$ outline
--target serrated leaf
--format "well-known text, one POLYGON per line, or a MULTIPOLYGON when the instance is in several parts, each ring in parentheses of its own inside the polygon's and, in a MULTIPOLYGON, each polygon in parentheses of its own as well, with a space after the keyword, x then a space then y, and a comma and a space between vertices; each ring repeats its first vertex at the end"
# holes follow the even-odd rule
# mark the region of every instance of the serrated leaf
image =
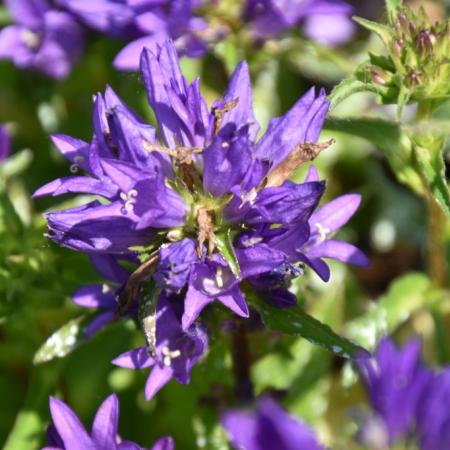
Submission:
POLYGON ((445 173, 445 164, 443 154, 443 152, 435 152, 432 154, 429 150, 419 146, 414 146, 414 153, 422 174, 423 174, 431 194, 447 217, 450 217, 450 195, 445 173))
POLYGON ((291 335, 300 336, 306 339, 313 344, 317 345, 339 356, 346 358, 351 358, 366 355, 367 351, 361 347, 342 337, 335 333, 330 327, 304 312, 297 306, 286 309, 280 309, 271 306, 262 301, 258 301, 259 308, 263 321, 268 328, 275 331, 279 331, 291 335))
POLYGON ((239 279, 240 273, 240 269, 239 265, 232 243, 231 229, 226 230, 228 231, 222 233, 216 234, 216 245, 221 255, 225 259, 234 275, 239 279))
POLYGON ((83 330, 84 328, 85 315, 71 320, 61 327, 60 329, 53 333, 39 349, 36 353, 33 359, 33 364, 39 364, 50 361, 56 358, 63 358, 80 345, 85 339, 83 330))
POLYGON ((359 17, 355 16, 352 19, 363 27, 378 34, 384 42, 386 44, 388 44, 392 36, 391 30, 388 26, 375 22, 359 17))
POLYGON ((359 343, 369 348, 373 348, 380 337, 391 333, 403 323, 408 320, 415 311, 432 301, 430 291, 432 284, 430 280, 425 274, 417 272, 418 273, 410 273, 394 281, 390 286, 386 295, 382 296, 371 310, 364 315, 350 322, 347 329, 350 336, 359 343))

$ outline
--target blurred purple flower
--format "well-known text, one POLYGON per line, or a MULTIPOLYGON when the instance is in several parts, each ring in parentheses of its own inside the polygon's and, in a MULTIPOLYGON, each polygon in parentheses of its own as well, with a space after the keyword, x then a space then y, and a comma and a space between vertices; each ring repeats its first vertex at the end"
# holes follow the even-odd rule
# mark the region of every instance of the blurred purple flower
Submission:
POLYGON ((11 148, 11 142, 9 133, 5 125, 1 124, 0 125, 0 163, 6 159, 9 156, 11 148))
POLYGON ((419 438, 422 450, 442 450, 448 448, 450 441, 450 368, 447 368, 439 374, 436 375, 423 396, 418 412, 417 425, 419 438))
POLYGON ((303 0, 299 1, 291 0, 276 1, 272 0, 247 0, 243 14, 244 21, 248 22, 255 36, 262 39, 270 38, 304 23, 304 32, 311 39, 329 46, 335 46, 345 43, 353 36, 355 28, 351 20, 352 7, 344 0, 303 0))
POLYGON ((197 324, 191 325, 187 330, 183 330, 181 324, 180 303, 175 296, 166 294, 163 290, 157 301, 155 331, 156 335, 155 348, 153 357, 147 347, 140 347, 123 354, 119 356, 112 361, 114 365, 132 369, 152 368, 146 384, 145 391, 146 398, 150 399, 167 383, 174 377, 180 384, 188 384, 190 380, 190 373, 193 367, 207 350, 208 342, 207 335, 201 325, 197 324))
POLYGON ((55 79, 62 79, 68 76, 74 63, 79 56, 83 46, 83 38, 81 28, 70 14, 52 9, 49 3, 45 0, 5 0, 6 5, 10 12, 15 24, 8 26, 0 31, 0 59, 10 59, 17 67, 35 69, 55 79))
MULTIPOLYGON (((99 408, 94 419, 90 435, 74 412, 62 401, 54 397, 50 397, 50 409, 52 418, 52 422, 47 433, 47 446, 42 450, 143 450, 139 445, 133 442, 121 440, 118 434, 119 404, 117 396, 114 394, 108 396, 99 408)), ((154 450, 171 450, 175 449, 173 439, 169 437, 165 437, 158 440, 151 449, 154 450)))
POLYGON ((376 351, 374 358, 361 358, 358 362, 359 367, 371 405, 375 413, 374 417, 369 419, 362 433, 362 439, 376 439, 376 441, 391 445, 398 440, 407 437, 416 428, 417 415, 424 405, 424 401, 429 395, 429 386, 433 379, 433 374, 425 368, 421 360, 421 346, 419 341, 414 340, 405 345, 402 349, 397 349, 392 341, 387 338, 380 342, 376 351), (377 432, 373 433, 376 428, 377 432))
POLYGON ((222 417, 222 424, 230 436, 230 440, 233 448, 245 450, 321 450, 322 448, 317 441, 313 432, 306 424, 291 416, 285 411, 274 401, 268 398, 264 398, 259 400, 254 410, 231 410, 226 412, 222 417))

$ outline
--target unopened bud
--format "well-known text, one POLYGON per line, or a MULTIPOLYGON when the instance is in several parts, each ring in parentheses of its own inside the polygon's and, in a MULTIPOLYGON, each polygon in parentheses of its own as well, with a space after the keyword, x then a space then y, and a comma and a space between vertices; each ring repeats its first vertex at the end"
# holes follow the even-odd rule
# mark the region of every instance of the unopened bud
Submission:
POLYGON ((398 39, 394 41, 394 45, 393 46, 395 54, 399 57, 403 54, 402 53, 404 47, 404 43, 403 39, 398 39))
POLYGON ((372 80, 375 83, 383 86, 389 83, 391 78, 385 71, 377 67, 373 66, 370 68, 372 80))
POLYGON ((422 30, 417 36, 417 47, 420 53, 425 54, 431 54, 433 50, 433 47, 436 41, 436 36, 428 30, 422 30))

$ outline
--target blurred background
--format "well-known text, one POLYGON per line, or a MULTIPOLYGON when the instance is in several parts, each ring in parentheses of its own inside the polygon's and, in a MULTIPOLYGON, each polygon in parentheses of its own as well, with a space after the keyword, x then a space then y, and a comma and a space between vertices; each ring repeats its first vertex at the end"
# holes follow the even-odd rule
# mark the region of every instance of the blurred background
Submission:
MULTIPOLYGON (((145 401, 142 388, 147 374, 114 367, 109 361, 123 352, 142 343, 133 323, 116 323, 63 358, 33 366, 33 357, 49 335, 82 312, 69 300, 72 293, 82 285, 100 280, 84 255, 56 246, 44 236, 46 230, 43 211, 78 202, 72 199, 30 199, 31 194, 45 182, 70 174, 69 166, 52 145, 48 135, 59 132, 90 141, 92 130, 92 94, 104 91, 107 84, 149 121, 153 121, 139 74, 118 72, 112 68, 112 61, 124 42, 91 32, 84 55, 66 80, 59 83, 32 71, 20 70, 7 61, 0 61, 0 123, 6 123, 11 131, 13 151, 0 173, 0 337, 0 444, 10 439, 4 448, 21 450, 36 449, 43 444, 45 429, 49 421, 48 395, 60 394, 86 424, 90 423, 99 404, 112 390, 118 393, 121 405, 120 433, 146 447, 160 435, 171 434, 180 449, 198 448, 227 449, 223 434, 215 423, 233 386, 226 330, 214 336, 207 359, 194 369, 190 387, 171 382, 152 402, 145 401)), ((309 270, 294 287, 307 311, 353 341, 372 349, 381 336, 391 332, 400 343, 418 334, 424 341, 425 358, 431 366, 450 364, 450 330, 449 299, 433 286, 426 269, 427 232, 424 201, 397 180, 380 147, 328 123, 320 140, 335 138, 337 143, 314 161, 322 178, 327 179, 326 201, 347 192, 361 193, 363 200, 360 210, 342 232, 342 237, 360 247, 371 259, 371 267, 358 269, 332 262, 332 280, 325 284, 309 270)), ((354 439, 359 415, 367 408, 365 396, 351 365, 304 340, 272 333, 269 340, 257 331, 251 335, 252 377, 257 393, 273 392, 290 411, 313 425, 324 443, 335 449, 359 448, 354 439)), ((182 66, 189 81, 200 75, 203 93, 209 102, 221 96, 234 63, 245 56, 250 58, 257 116, 264 126, 269 118, 282 114, 311 86, 322 86, 329 92, 372 52, 383 52, 379 38, 356 25, 352 40, 332 49, 305 39, 300 30, 288 39, 270 42, 248 55, 223 43, 202 59, 182 59, 182 66)), ((395 117, 394 107, 377 105, 374 95, 364 93, 351 96, 332 111, 333 117, 395 117)), ((369 19, 384 20, 384 2, 376 0, 354 1, 355 14, 369 19)), ((415 1, 412 6, 424 5, 431 16, 447 18, 450 1, 415 1)), ((439 115, 450 119, 450 103, 441 107, 439 115)), ((0 26, 9 23, 5 8, 1 9, 0 26)), ((407 106, 403 120, 414 116, 414 106, 407 106)), ((301 180, 307 168, 303 168, 295 176, 301 180)), ((448 256, 449 229, 444 244, 448 256)))

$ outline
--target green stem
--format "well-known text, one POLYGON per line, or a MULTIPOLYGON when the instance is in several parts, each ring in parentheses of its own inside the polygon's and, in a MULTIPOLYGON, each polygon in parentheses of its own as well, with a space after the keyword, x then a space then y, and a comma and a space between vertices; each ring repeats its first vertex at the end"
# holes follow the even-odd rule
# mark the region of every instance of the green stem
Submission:
MULTIPOLYGON (((430 191, 428 184, 424 181, 425 198, 427 207, 427 264, 429 272, 431 276, 438 286, 445 287, 448 285, 447 272, 448 274, 448 262, 444 242, 444 238, 447 219, 444 213, 430 191)), ((440 137, 435 137, 426 134, 413 137, 415 140, 420 142, 423 147, 427 148, 430 153, 441 150, 433 147, 439 147, 444 144, 440 137)), ((426 121, 431 118, 433 110, 433 104, 432 100, 418 102, 416 117, 416 122, 426 121)))

